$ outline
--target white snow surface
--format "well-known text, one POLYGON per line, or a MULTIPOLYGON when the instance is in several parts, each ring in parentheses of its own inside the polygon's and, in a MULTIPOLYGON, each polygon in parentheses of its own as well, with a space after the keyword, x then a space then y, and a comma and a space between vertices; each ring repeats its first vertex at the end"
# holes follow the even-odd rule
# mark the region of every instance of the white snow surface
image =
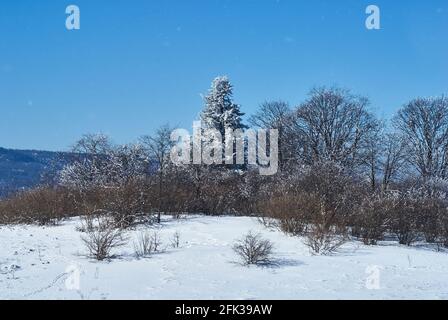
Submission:
POLYGON ((165 217, 159 232, 166 248, 163 252, 141 259, 135 258, 133 242, 144 227, 128 232, 130 240, 127 245, 115 250, 116 258, 103 262, 97 262, 86 256, 86 250, 76 227, 80 224, 80 219, 73 219, 55 227, 22 226, 0 227, 0 299, 185 299, 189 300, 216 299, 256 300, 265 299, 448 299, 448 254, 424 246, 404 247, 392 242, 385 242, 377 246, 368 247, 356 242, 348 243, 332 256, 313 256, 300 238, 290 237, 278 231, 267 229, 254 218, 240 217, 213 217, 192 216, 179 220, 165 217), (241 265, 232 249, 232 244, 250 230, 261 234, 275 244, 274 264, 267 267, 246 267, 241 265), (174 232, 180 233, 180 248, 173 249, 169 244, 174 232), (79 288, 74 280, 79 270, 79 288), (380 285, 372 290, 372 274, 374 286, 380 285), (378 269, 379 278, 374 275, 378 269))

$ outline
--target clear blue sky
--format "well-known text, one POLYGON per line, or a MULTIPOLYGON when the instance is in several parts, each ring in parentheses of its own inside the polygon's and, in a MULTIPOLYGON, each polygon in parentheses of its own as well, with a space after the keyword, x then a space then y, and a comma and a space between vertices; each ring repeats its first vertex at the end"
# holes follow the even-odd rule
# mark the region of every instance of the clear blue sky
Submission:
POLYGON ((30 0, 2 1, 0 9, 0 143, 2 147, 64 150, 84 133, 101 132, 108 134, 118 143, 131 142, 168 121, 174 125, 189 129, 202 107, 201 93, 206 92, 214 76, 227 74, 234 83, 236 100, 247 114, 253 113, 259 103, 267 99, 284 99, 294 105, 303 101, 310 88, 317 85, 340 85, 371 98, 373 108, 380 117, 388 118, 405 102, 416 96, 430 96, 448 93, 448 0, 411 1, 397 0, 307 0, 107 0, 40 1, 30 0), (382 13, 382 31, 368 31, 364 25, 366 7, 369 3, 380 6, 382 13), (65 7, 74 3, 81 8, 81 31, 65 30, 65 7))

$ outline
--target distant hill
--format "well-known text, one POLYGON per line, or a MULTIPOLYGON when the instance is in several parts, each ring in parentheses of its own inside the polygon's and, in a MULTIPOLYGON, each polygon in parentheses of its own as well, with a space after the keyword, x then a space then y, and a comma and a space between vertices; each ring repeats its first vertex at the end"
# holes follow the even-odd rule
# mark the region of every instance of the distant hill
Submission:
POLYGON ((49 177, 54 172, 63 167, 70 157, 69 153, 63 153, 43 151, 25 150, 16 150, 0 148, 0 197, 4 197, 17 191, 34 187, 49 177))

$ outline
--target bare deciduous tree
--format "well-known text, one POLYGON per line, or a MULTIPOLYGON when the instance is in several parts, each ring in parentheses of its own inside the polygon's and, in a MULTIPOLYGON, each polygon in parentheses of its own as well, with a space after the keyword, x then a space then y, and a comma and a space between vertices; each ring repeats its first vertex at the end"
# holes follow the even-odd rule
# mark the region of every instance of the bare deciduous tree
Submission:
POLYGON ((364 153, 361 157, 361 163, 366 167, 369 180, 372 192, 376 192, 378 180, 378 175, 381 169, 381 159, 384 151, 383 140, 382 142, 384 136, 383 131, 383 126, 378 123, 378 125, 367 138, 365 142, 365 145, 362 151, 364 153))
POLYGON ((266 130, 273 129, 277 129, 279 133, 279 161, 280 169, 282 169, 287 162, 297 158, 298 140, 296 135, 294 114, 287 103, 282 101, 266 101, 260 105, 258 110, 254 115, 250 117, 249 122, 252 126, 266 130))
POLYGON ((74 158, 72 162, 64 167, 59 174, 59 182, 63 185, 82 191, 98 186, 102 186, 107 182, 107 178, 109 174, 107 167, 108 167, 108 156, 112 149, 112 145, 108 137, 102 134, 88 134, 83 136, 80 140, 75 143, 71 150, 74 158))
POLYGON ((324 88, 318 88, 311 91, 309 99, 306 102, 299 106, 296 112, 297 120, 297 128, 299 131, 301 147, 302 147, 301 154, 302 160, 307 164, 312 164, 325 161, 332 161, 348 167, 360 166, 362 154, 361 150, 366 144, 368 139, 378 126, 375 117, 368 111, 369 99, 352 95, 349 91, 335 88, 330 89, 324 88))
POLYGON ((156 166, 158 181, 158 223, 160 223, 161 217, 161 212, 164 211, 164 190, 167 173, 171 164, 170 157, 170 151, 173 145, 171 137, 172 130, 169 125, 164 125, 156 131, 155 135, 142 137, 141 140, 149 156, 150 161, 156 166))
POLYGON ((416 169, 424 179, 435 177, 439 177, 443 178, 447 177, 448 161, 448 99, 444 97, 438 97, 436 98, 419 98, 410 102, 400 110, 394 120, 395 126, 402 136, 408 147, 407 153, 410 164, 416 169))
POLYGON ((382 191, 388 191, 391 183, 400 173, 404 174, 405 170, 406 160, 406 143, 400 135, 393 133, 389 134, 386 134, 385 138, 382 143, 384 144, 383 150, 383 154, 381 160, 381 167, 383 176, 382 187, 382 191))

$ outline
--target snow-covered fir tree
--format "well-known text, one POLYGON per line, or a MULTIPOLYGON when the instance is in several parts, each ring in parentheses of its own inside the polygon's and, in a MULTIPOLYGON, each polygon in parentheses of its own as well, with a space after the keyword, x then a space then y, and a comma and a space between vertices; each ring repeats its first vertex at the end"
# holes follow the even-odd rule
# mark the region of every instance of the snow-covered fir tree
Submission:
POLYGON ((233 87, 227 76, 221 76, 214 79, 208 94, 205 98, 205 107, 201 114, 202 125, 203 125, 205 129, 215 129, 219 131, 224 138, 226 129, 230 130, 245 129, 248 127, 243 124, 242 117, 245 114, 240 111, 240 106, 233 101, 233 87))

